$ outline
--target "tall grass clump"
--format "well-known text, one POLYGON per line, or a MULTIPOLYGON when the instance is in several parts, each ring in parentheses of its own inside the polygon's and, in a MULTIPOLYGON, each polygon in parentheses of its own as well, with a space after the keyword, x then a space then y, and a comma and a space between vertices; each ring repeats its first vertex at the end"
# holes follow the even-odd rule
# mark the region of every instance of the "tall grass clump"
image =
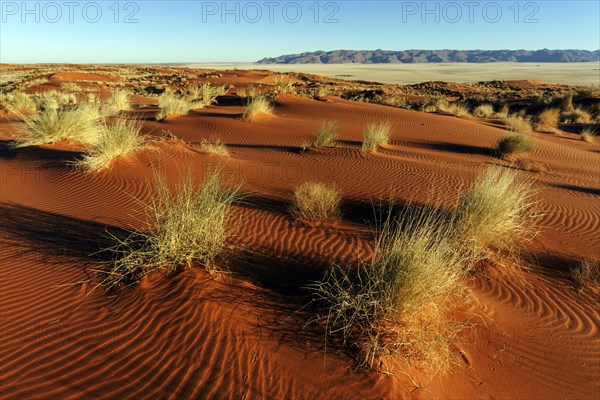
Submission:
POLYGON ((203 184, 198 188, 194 183, 194 171, 190 170, 182 175, 174 188, 170 188, 164 176, 156 173, 154 180, 154 189, 148 201, 143 203, 147 222, 146 230, 134 231, 125 239, 114 238, 117 243, 108 250, 114 253, 113 261, 96 270, 103 286, 109 289, 138 282, 141 277, 153 271, 162 270, 168 274, 199 264, 213 274, 218 271, 215 261, 225 250, 234 229, 231 225, 231 206, 238 198, 238 188, 226 188, 221 181, 221 174, 219 170, 205 176, 203 184))
POLYGON ((340 216, 341 191, 335 186, 329 185, 319 182, 306 182, 298 187, 294 192, 294 201, 291 214, 297 219, 316 222, 335 219, 340 216))
POLYGON ((76 164, 85 170, 91 172, 98 172, 110 167, 117 158, 133 154, 142 148, 143 144, 143 140, 140 134, 141 126, 139 123, 122 120, 118 120, 115 124, 102 126, 100 137, 99 141, 76 164))
POLYGON ((2 99, 3 107, 8 111, 15 112, 24 111, 32 111, 37 109, 36 104, 29 94, 19 92, 7 94, 6 95, 2 94, 2 99))
POLYGON ((313 147, 330 147, 334 145, 338 135, 338 126, 337 122, 333 121, 326 121, 317 129, 316 136, 312 143, 313 147))
POLYGON ((566 123, 575 123, 586 124, 591 123, 593 119, 590 113, 581 108, 577 107, 569 111, 563 111, 561 114, 561 120, 566 123))
POLYGON ((380 144, 387 144, 390 137, 391 127, 391 123, 370 123, 365 126, 363 133, 362 151, 375 151, 379 148, 380 144))
POLYGON ((243 119, 251 121, 266 115, 271 115, 273 111, 273 108, 270 102, 267 98, 263 96, 259 96, 251 100, 246 107, 243 114, 243 119))
POLYGON ((535 233, 534 224, 538 215, 536 211, 534 196, 535 192, 530 181, 521 179, 516 171, 494 167, 486 170, 475 182, 471 188, 459 197, 457 209, 457 235, 465 242, 468 253, 474 255, 476 259, 485 255, 491 250, 496 250, 513 252, 519 244, 530 240, 535 233))
POLYGON ((100 137, 100 128, 97 120, 93 118, 85 111, 81 109, 73 110, 49 110, 40 112, 27 116, 20 116, 24 123, 20 128, 21 138, 17 140, 17 146, 21 147, 54 143, 63 139, 77 141, 86 144, 96 144, 100 137))
POLYGON ((500 139, 497 145, 496 150, 499 156, 506 157, 518 154, 529 153, 533 150, 533 144, 529 135, 520 133, 513 132, 506 135, 500 139))
POLYGON ((473 113, 476 117, 485 118, 491 118, 495 116, 495 113, 494 108, 492 104, 481 104, 474 109, 473 113))
POLYGON ((204 106, 208 106, 216 102, 216 99, 220 96, 224 96, 227 92, 229 88, 226 86, 212 86, 210 83, 206 82, 201 85, 197 83, 191 84, 188 88, 188 96, 189 100, 197 100, 203 104, 204 106))
POLYGON ((200 102, 196 102, 188 100, 168 91, 167 93, 161 94, 158 98, 158 102, 160 109, 160 111, 156 117, 156 120, 164 120, 167 116, 182 115, 186 115, 194 108, 199 108, 204 105, 200 102))
POLYGON ((129 93, 125 91, 121 90, 114 90, 111 97, 103 106, 103 115, 110 116, 118 114, 119 112, 129 110, 131 107, 131 103, 129 97, 129 93))
POLYGON ((534 133, 530 122, 523 118, 515 115, 511 115, 503 119, 503 121, 508 131, 513 132, 524 134, 529 134, 534 133))
POLYGON ((551 132, 555 132, 557 128, 560 121, 560 117, 561 113, 559 109, 554 108, 550 108, 543 111, 537 118, 536 129, 539 131, 551 132))
POLYGON ((355 269, 335 264, 326 273, 323 279, 310 285, 315 301, 326 309, 324 315, 316 319, 326 324, 326 336, 338 337, 344 347, 358 350, 357 361, 362 366, 377 368, 377 360, 382 356, 399 353, 408 358, 424 361, 426 367, 434 372, 447 370, 451 360, 450 346, 460 330, 460 326, 449 321, 447 317, 450 297, 462 290, 461 278, 464 274, 463 255, 454 239, 454 225, 442 211, 429 207, 409 207, 395 218, 389 213, 375 230, 375 247, 371 258, 360 262, 355 269))

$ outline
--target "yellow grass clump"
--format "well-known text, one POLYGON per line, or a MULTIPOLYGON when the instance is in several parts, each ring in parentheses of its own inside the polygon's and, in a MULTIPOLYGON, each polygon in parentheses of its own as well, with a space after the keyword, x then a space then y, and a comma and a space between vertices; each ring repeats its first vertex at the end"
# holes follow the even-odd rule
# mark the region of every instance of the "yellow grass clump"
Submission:
POLYGON ((503 119, 504 124, 509 132, 514 132, 522 134, 529 134, 534 133, 530 122, 522 117, 514 115, 512 115, 503 119))
POLYGON ((533 144, 529 135, 521 133, 513 132, 506 135, 500 139, 497 145, 496 150, 499 156, 506 157, 518 154, 529 153, 533 150, 533 144))
POLYGON ((494 108, 492 104, 481 104, 474 109, 473 113, 476 117, 485 118, 491 118, 495 116, 495 113, 494 108))
POLYGON ((200 108, 204 105, 200 102, 191 101, 170 92, 166 92, 159 96, 158 100, 160 111, 156 117, 156 120, 164 120, 168 116, 185 115, 189 113, 189 111, 195 108, 200 108))
POLYGON ((536 130, 540 131, 549 132, 554 132, 557 130, 558 124, 560 121, 560 117, 561 113, 559 109, 553 108, 544 110, 537 118, 536 130))
POLYGON ((363 137, 362 150, 365 151, 377 151, 377 150, 381 144, 387 144, 389 140, 391 131, 391 124, 386 122, 384 123, 370 123, 365 126, 363 133, 363 137))
POLYGON ((581 133, 581 140, 588 143, 591 143, 595 141, 595 131, 590 129, 584 129, 581 133))
POLYGON ((596 287, 600 284, 600 260, 598 259, 585 258, 581 260, 577 266, 573 268, 571 272, 573 278, 577 284, 581 287, 589 286, 596 287))
POLYGON ((226 147, 224 143, 217 139, 218 140, 202 140, 200 144, 200 149, 202 152, 228 157, 230 154, 226 147))
POLYGON ((273 108, 270 102, 267 98, 263 96, 258 96, 260 97, 253 98, 246 107, 243 114, 243 120, 253 121, 262 116, 271 115, 273 111, 273 108))
POLYGON ((330 220, 340 217, 340 212, 339 207, 341 200, 341 192, 337 187, 318 182, 306 182, 298 187, 294 193, 294 204, 292 210, 292 214, 296 219, 319 222, 320 221, 330 220))
POLYGON ((327 121, 322 123, 322 124, 317 130, 316 136, 312 144, 315 147, 330 147, 334 145, 337 138, 338 132, 338 126, 337 122, 333 121, 327 121))

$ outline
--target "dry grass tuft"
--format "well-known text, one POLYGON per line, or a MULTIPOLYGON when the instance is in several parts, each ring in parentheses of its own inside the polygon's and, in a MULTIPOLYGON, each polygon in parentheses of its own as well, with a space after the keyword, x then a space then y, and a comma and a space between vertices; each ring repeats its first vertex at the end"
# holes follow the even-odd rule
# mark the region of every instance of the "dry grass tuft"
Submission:
POLYGON ((518 173, 511 170, 494 167, 486 170, 475 182, 471 189, 461 195, 458 202, 457 211, 457 232, 459 237, 466 242, 467 253, 472 254, 477 258, 487 255, 490 250, 505 250, 512 253, 520 243, 527 242, 535 235, 534 223, 538 216, 535 207, 534 192, 531 181, 519 179, 518 173))
POLYGON ((491 118, 495 116, 495 113, 494 108, 492 104, 481 104, 474 109, 473 114, 474 116, 482 118, 491 118))
POLYGON ((17 140, 17 147, 22 147, 46 144, 51 144, 61 140, 71 140, 80 142, 86 144, 97 144, 100 138, 100 128, 97 120, 84 109, 66 110, 65 111, 51 110, 44 111, 27 116, 21 115, 21 118, 24 122, 24 126, 20 127, 21 138, 17 140))
POLYGON ((322 124, 318 129, 314 140, 312 144, 313 147, 329 147, 334 146, 336 140, 338 135, 338 126, 337 122, 333 121, 327 121, 322 124))
POLYGON ((218 272, 215 262, 216 258, 223 253, 233 232, 231 225, 231 206, 238 198, 238 188, 225 188, 221 182, 219 171, 207 175, 201 187, 194 185, 194 173, 191 169, 182 176, 174 190, 169 187, 164 177, 156 173, 154 182, 155 188, 148 202, 144 203, 147 225, 146 231, 133 231, 124 241, 115 237, 116 245, 108 250, 114 254, 113 261, 96 269, 101 284, 108 289, 137 283, 141 278, 152 271, 162 270, 169 274, 198 263, 212 273, 218 272))
POLYGON ((103 105, 102 109, 102 113, 106 116, 112 116, 124 111, 131 109, 131 103, 129 97, 129 93, 123 90, 115 90, 112 94, 111 98, 103 105))
POLYGON ((387 144, 389 140, 391 131, 391 124, 387 122, 383 123, 370 123, 365 126, 363 133, 363 137, 362 150, 365 151, 377 151, 377 150, 381 144, 387 144))
POLYGON ((573 279, 575 280, 580 287, 591 286, 596 286, 600 285, 600 259, 591 259, 587 258, 581 260, 579 264, 571 271, 573 279))
POLYGON ((218 139, 216 140, 202 140, 200 144, 200 149, 202 152, 228 157, 230 154, 225 145, 222 141, 218 139))
POLYGON ((546 167, 542 164, 538 162, 533 161, 526 159, 519 159, 515 161, 515 167, 518 169, 531 172, 539 173, 543 172, 547 172, 547 171, 546 167))
POLYGON ((563 111, 561 114, 561 118, 563 122, 568 123, 572 123, 587 124, 592 123, 593 119, 591 114, 581 108, 574 108, 570 111, 563 111))
POLYGON ((143 140, 140 134, 141 124, 124 120, 118 120, 114 125, 102 125, 100 139, 84 156, 81 160, 76 163, 80 167, 89 172, 99 172, 110 167, 114 161, 120 157, 132 155, 143 147, 143 140))
POLYGON ((533 149, 533 144, 529 135, 520 133, 513 132, 506 135, 500 139, 497 145, 496 150, 500 157, 505 157, 517 154, 530 153, 533 149))
POLYGON ((243 119, 245 120, 252 121, 257 119, 261 117, 261 116, 272 115, 273 108, 270 102, 267 98, 263 96, 258 96, 260 97, 253 98, 250 102, 246 107, 243 114, 243 119))
POLYGON ((556 132, 560 118, 561 113, 559 109, 553 108, 544 110, 537 118, 536 130, 544 132, 556 132))
POLYGON ((173 93, 167 92, 159 96, 158 100, 160 111, 156 117, 156 120, 164 120, 167 116, 183 115, 187 115, 189 111, 195 108, 200 108, 204 105, 199 102, 190 101, 173 93))
POLYGON ((462 327, 447 320, 448 299, 462 290, 461 278, 464 273, 463 256, 454 241, 453 223, 447 220, 445 214, 433 208, 409 208, 397 218, 392 218, 391 211, 375 232, 375 248, 371 259, 362 262, 353 270, 337 264, 329 269, 323 279, 309 286, 316 302, 325 307, 326 312, 315 319, 325 324, 327 336, 341 337, 343 347, 358 350, 357 358, 360 366, 378 368, 377 360, 382 356, 399 353, 409 359, 424 361, 427 368, 433 373, 447 370, 451 361, 450 346, 462 327))
POLYGON ((524 118, 514 115, 506 117, 502 120, 505 125, 507 130, 511 132, 514 132, 522 134, 529 134, 534 133, 530 122, 524 118))
POLYGON ((581 133, 581 140, 588 143, 591 143, 595 141, 596 132, 594 130, 590 129, 584 129, 581 133))
POLYGON ((340 216, 339 206, 341 201, 341 192, 337 187, 318 182, 306 182, 298 187, 294 193, 294 203, 291 214, 297 219, 316 222, 335 219, 340 216))

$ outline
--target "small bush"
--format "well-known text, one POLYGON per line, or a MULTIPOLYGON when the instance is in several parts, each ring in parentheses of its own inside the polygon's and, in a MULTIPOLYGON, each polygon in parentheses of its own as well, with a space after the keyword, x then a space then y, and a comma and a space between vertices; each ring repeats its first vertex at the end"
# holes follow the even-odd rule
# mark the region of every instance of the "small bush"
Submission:
POLYGON ((519 133, 510 133, 501 138, 497 146, 496 150, 501 157, 505 157, 517 154, 524 153, 530 153, 533 149, 533 144, 529 136, 519 133))
POLYGON ((162 120, 169 116, 183 115, 187 115, 191 109, 202 107, 202 103, 190 101, 169 92, 162 94, 158 97, 158 101, 160 109, 160 111, 156 117, 156 120, 162 120))
POLYGON ((131 104, 129 98, 129 93, 125 91, 121 90, 115 90, 112 94, 111 98, 103 105, 102 110, 102 114, 106 116, 112 116, 124 111, 131 109, 131 104))
POLYGON ((595 141, 595 131, 590 129, 584 129, 581 133, 581 140, 588 143, 591 143, 595 141))
POLYGON ((197 263, 203 266, 211 273, 218 272, 214 261, 224 251, 233 232, 231 225, 231 205, 238 199, 238 188, 228 189, 223 187, 219 171, 207 175, 201 187, 197 188, 194 183, 194 173, 191 169, 182 176, 174 190, 170 189, 164 177, 155 173, 155 189, 148 202, 144 203, 147 220, 147 230, 132 232, 124 241, 115 237, 116 245, 108 250, 114 253, 113 261, 96 270, 102 285, 109 289, 138 282, 141 277, 155 270, 163 270, 170 274, 182 268, 189 267, 197 263))
POLYGON ((218 155, 226 157, 230 155, 224 143, 219 140, 207 141, 209 140, 202 140, 200 146, 202 152, 218 155))
POLYGON ((334 145, 337 138, 338 132, 338 126, 337 122, 333 121, 329 121, 323 123, 318 129, 314 140, 312 144, 315 147, 330 147, 334 145))
POLYGON ((90 172, 98 172, 110 167, 115 160, 120 157, 134 154, 137 151, 143 147, 143 140, 140 135, 141 125, 138 123, 122 120, 118 120, 114 125, 103 125, 98 143, 91 148, 77 164, 80 167, 90 172))
POLYGON ((392 218, 391 211, 375 232, 375 246, 372 256, 366 261, 361 261, 355 270, 337 265, 328 270, 323 279, 309 286, 316 301, 326 308, 324 316, 316 319, 325 323, 327 336, 340 336, 344 347, 358 349, 358 361, 360 365, 377 368, 376 360, 381 356, 394 354, 399 352, 407 358, 423 360, 428 368, 434 372, 447 370, 451 357, 450 345, 460 329, 460 325, 450 323, 447 318, 448 299, 462 289, 461 278, 464 273, 463 256, 454 240, 453 225, 441 211, 428 207, 418 208, 410 207, 397 218, 392 218))
POLYGON ((311 221, 322 221, 334 219, 340 216, 339 206, 341 201, 341 194, 340 190, 333 186, 317 182, 307 182, 298 187, 294 193, 294 204, 292 210, 292 215, 297 219, 311 221))
POLYGON ((476 117, 485 118, 492 118, 495 114, 494 108, 492 104, 481 104, 474 109, 473 113, 476 117))
POLYGON ((494 167, 488 169, 478 178, 470 189, 459 197, 457 209, 457 231, 461 239, 466 241, 470 254, 480 255, 486 254, 489 249, 508 250, 512 252, 520 242, 529 240, 535 232, 533 227, 537 216, 535 209, 534 193, 531 182, 519 179, 517 173, 508 169, 504 170, 499 167, 494 167))
POLYGON ((272 114, 273 110, 272 106, 270 102, 267 98, 263 96, 258 96, 260 97, 253 98, 250 102, 246 107, 243 114, 243 119, 251 121, 255 120, 263 116, 272 114))
POLYGON ((450 103, 443 111, 447 112, 459 117, 462 116, 469 116, 470 114, 469 109, 466 107, 462 105, 454 103, 450 103))
POLYGON ((93 118, 89 113, 81 109, 64 111, 50 110, 37 113, 30 116, 21 116, 24 122, 24 126, 19 128, 22 136, 17 142, 17 146, 21 147, 54 143, 63 139, 77 141, 86 144, 96 144, 100 137, 100 129, 97 120, 93 118))
POLYGON ((224 86, 213 86, 207 82, 200 85, 197 83, 191 84, 188 88, 188 100, 199 100, 204 106, 208 106, 216 102, 217 97, 225 95, 228 91, 228 87, 224 86))
POLYGON ((362 151, 375 151, 379 148, 380 144, 387 144, 390 137, 391 127, 391 123, 370 123, 365 126, 363 133, 362 151))
POLYGON ((536 128, 538 131, 555 132, 560 121, 560 114, 561 114, 559 109, 551 108, 553 109, 546 109, 537 117, 537 121, 536 128))
POLYGON ((512 115, 513 116, 505 117, 503 121, 508 131, 523 134, 529 134, 534 133, 530 122, 523 118, 518 116, 512 115))
POLYGON ((586 258, 581 260, 579 264, 571 271, 573 279, 577 282, 580 287, 584 287, 588 285, 595 286, 600 285, 600 260, 596 259, 590 259, 586 258))

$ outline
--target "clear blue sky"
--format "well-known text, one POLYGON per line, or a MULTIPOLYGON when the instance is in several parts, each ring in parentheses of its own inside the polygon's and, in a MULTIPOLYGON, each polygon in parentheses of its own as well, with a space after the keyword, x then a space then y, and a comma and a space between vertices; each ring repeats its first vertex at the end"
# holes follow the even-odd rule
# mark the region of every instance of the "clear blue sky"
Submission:
POLYGON ((1 0, 0 61, 12 63, 56 62, 102 63, 171 62, 251 62, 264 57, 318 50, 353 49, 383 49, 394 50, 417 49, 577 49, 596 50, 600 48, 600 1, 541 0, 532 2, 509 0, 484 1, 472 0, 442 1, 313 1, 284 1, 276 0, 227 2, 217 1, 91 1, 67 0, 27 2, 1 0))

